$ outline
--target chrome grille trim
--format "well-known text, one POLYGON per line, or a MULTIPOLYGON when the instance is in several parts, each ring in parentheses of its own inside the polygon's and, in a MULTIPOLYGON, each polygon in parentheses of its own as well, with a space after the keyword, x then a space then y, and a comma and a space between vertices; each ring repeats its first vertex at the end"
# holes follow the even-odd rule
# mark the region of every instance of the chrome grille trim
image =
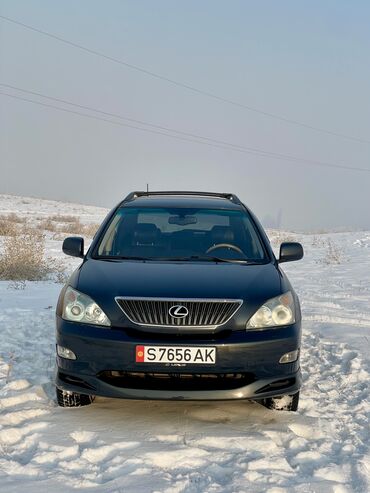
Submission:
POLYGON ((118 296, 114 298, 119 307, 130 321, 137 325, 143 326, 198 328, 202 328, 213 329, 225 324, 233 317, 243 304, 243 300, 239 299, 212 299, 190 298, 164 298, 142 297, 118 296), (178 304, 186 306, 189 311, 189 315, 184 318, 178 319, 172 318, 169 314, 170 307, 178 304))

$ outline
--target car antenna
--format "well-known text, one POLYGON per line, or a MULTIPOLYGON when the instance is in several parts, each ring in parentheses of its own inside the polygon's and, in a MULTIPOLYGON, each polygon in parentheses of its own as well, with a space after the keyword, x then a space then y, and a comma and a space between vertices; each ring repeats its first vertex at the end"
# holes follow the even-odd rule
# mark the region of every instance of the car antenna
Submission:
POLYGON ((146 187, 146 191, 148 195, 149 193, 149 185, 147 182, 146 187))

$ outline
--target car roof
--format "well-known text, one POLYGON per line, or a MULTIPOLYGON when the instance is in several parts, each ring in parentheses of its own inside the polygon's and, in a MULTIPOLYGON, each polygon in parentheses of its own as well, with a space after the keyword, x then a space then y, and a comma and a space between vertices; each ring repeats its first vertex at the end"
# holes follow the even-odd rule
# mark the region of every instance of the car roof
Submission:
POLYGON ((177 194, 172 193, 167 195, 164 192, 160 194, 147 194, 134 197, 130 196, 120 203, 120 207, 154 207, 193 208, 218 209, 226 209, 237 210, 244 209, 243 204, 236 198, 237 202, 225 196, 199 195, 191 195, 190 193, 182 194, 181 193, 177 194))

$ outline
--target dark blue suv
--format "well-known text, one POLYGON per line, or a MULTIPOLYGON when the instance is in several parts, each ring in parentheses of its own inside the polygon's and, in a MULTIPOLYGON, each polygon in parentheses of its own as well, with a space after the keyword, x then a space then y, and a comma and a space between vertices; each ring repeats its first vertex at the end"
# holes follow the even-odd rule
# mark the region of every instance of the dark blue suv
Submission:
POLYGON ((110 212, 98 231, 88 251, 84 254, 84 240, 78 236, 65 239, 63 246, 64 253, 84 259, 62 290, 57 307, 57 361, 56 384, 58 404, 65 407, 79 406, 91 403, 95 395, 135 399, 223 400, 234 399, 254 399, 273 409, 297 410, 301 378, 299 358, 301 338, 301 313, 298 299, 279 263, 301 259, 304 251, 299 243, 282 243, 278 261, 274 256, 267 236, 253 213, 233 194, 190 192, 133 192, 110 212))

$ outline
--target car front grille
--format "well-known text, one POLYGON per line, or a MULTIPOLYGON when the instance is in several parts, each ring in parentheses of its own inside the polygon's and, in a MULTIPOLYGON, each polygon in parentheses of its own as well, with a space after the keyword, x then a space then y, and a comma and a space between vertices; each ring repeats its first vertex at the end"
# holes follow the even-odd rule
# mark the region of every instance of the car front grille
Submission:
POLYGON ((125 388, 151 390, 184 391, 225 390, 236 389, 247 385, 254 382, 257 379, 253 373, 219 373, 211 374, 173 373, 154 373, 136 372, 114 371, 103 371, 97 377, 104 382, 119 388, 125 388))
POLYGON ((242 304, 242 300, 190 299, 183 300, 179 299, 137 298, 117 297, 116 300, 119 306, 125 314, 133 323, 146 326, 177 327, 216 327, 225 323, 235 314, 242 304), (176 311, 176 307, 180 307, 179 312, 181 317, 174 316, 174 311, 176 311))

